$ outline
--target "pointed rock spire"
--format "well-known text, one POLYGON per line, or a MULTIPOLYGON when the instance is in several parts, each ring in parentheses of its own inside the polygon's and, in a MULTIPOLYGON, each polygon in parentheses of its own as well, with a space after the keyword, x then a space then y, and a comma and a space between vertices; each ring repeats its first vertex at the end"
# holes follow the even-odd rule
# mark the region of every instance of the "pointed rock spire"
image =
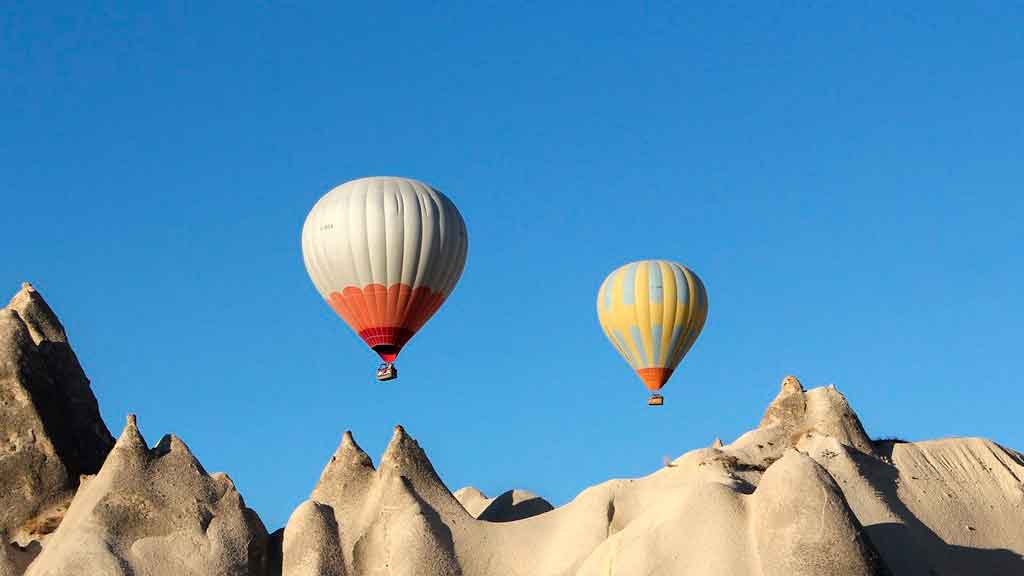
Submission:
POLYGON ((348 467, 353 467, 362 469, 366 468, 373 469, 372 459, 367 454, 358 444, 355 440, 350 430, 346 430, 343 434, 339 448, 332 460, 338 460, 344 463, 348 467))
POLYGON ((788 375, 782 380, 780 392, 767 408, 759 427, 764 427, 772 425, 781 425, 785 430, 795 429, 803 419, 805 410, 804 388, 796 376, 788 375))
POLYGON ((110 458, 116 457, 120 458, 143 459, 148 457, 149 451, 146 443, 138 428, 136 415, 132 413, 128 413, 126 423, 111 452, 110 458))
POLYGON ((416 440, 409 436, 402 425, 395 425, 392 436, 381 459, 381 467, 390 466, 401 469, 429 467, 432 472, 433 468, 424 452, 416 440))
POLYGON ((467 513, 443 483, 426 454, 415 439, 409 435, 401 425, 396 425, 389 443, 381 459, 380 467, 377 474, 378 478, 394 475, 403 477, 419 497, 423 499, 440 512, 447 514, 467 515, 467 513))
POLYGON ((805 428, 810 431, 836 438, 840 442, 868 454, 874 454, 874 447, 857 415, 850 406, 844 395, 834 386, 813 389, 805 394, 806 404, 805 428))
MULTIPOLYGON (((40 545, 32 539, 44 536, 60 522, 66 502, 76 490, 83 474, 96 474, 114 442, 101 418, 87 379, 66 341, 63 328, 53 312, 31 285, 25 284, 6 306, 0 309, 0 467, 0 535, 22 534, 23 558, 31 560, 40 545), (41 513, 48 519, 40 525, 41 513)), ((5 571, 0 561, 0 575, 5 571)))
POLYGON ((380 471, 395 472, 414 481, 423 481, 440 483, 440 479, 425 452, 419 445, 417 441, 409 435, 401 425, 395 425, 391 438, 381 459, 380 471))
POLYGON ((165 436, 157 447, 148 450, 134 414, 129 414, 124 428, 113 449, 97 475, 79 489, 58 530, 53 534, 28 573, 42 575, 79 573, 112 574, 111 566, 122 566, 126 574, 266 574, 266 531, 256 514, 248 509, 228 478, 224 475, 210 476, 202 468, 182 441, 171 435, 165 436), (167 537, 174 534, 189 534, 188 538, 167 537))
POLYGON ((26 408, 40 421, 74 485, 79 475, 96 473, 113 444, 114 440, 99 414, 98 404, 77 358, 67 342, 63 327, 42 296, 26 283, 5 308, 0 308, 0 391, 7 391, 20 399, 18 407, 9 405, 0 409, 0 421, 12 422, 13 412, 26 408))
POLYGON ((59 342, 67 342, 65 329, 51 308, 30 283, 24 282, 19 292, 13 297, 8 305, 9 309, 16 311, 26 324, 34 341, 38 346, 42 341, 59 342))
POLYGON ((339 446, 322 472, 320 478, 311 495, 312 500, 346 508, 362 499, 373 479, 374 471, 372 460, 356 442, 350 431, 346 430, 343 435, 339 446))

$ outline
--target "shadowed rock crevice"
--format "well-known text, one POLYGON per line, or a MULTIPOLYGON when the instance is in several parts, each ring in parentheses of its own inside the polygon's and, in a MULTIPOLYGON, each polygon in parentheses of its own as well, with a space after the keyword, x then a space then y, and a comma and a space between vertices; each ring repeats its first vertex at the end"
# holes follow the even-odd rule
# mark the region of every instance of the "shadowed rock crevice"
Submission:
POLYGON ((527 491, 515 489, 507 491, 492 500, 484 510, 478 515, 477 519, 492 522, 509 522, 529 518, 553 510, 553 506, 541 497, 527 491))

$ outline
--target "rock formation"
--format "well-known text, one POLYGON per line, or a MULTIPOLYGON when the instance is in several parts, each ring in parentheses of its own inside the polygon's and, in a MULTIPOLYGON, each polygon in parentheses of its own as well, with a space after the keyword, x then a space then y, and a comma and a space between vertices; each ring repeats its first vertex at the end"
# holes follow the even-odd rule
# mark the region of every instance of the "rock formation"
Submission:
POLYGON ((0 576, 20 574, 40 549, 41 543, 56 528, 78 485, 80 474, 96 474, 113 444, 113 439, 102 420, 88 380, 70 346, 63 326, 47 304, 31 285, 25 284, 5 308, 0 308, 0 467, 0 551, 0 576))
MULTIPOLYGON (((332 574, 417 573, 481 574, 755 575, 1009 574, 1024 571, 1024 489, 1024 461, 1019 454, 982 440, 947 440, 919 443, 872 443, 845 398, 832 386, 806 391, 795 377, 787 377, 777 398, 769 406, 759 427, 727 445, 717 440, 709 447, 688 452, 646 478, 609 481, 588 489, 567 505, 512 521, 505 517, 483 518, 496 502, 471 486, 449 495, 420 447, 399 426, 377 472, 348 432, 313 493, 285 528, 285 538, 306 532, 316 509, 313 540, 340 547, 335 553, 285 552, 284 576, 313 573, 304 568, 341 557, 332 574)), ((500 508, 507 513, 524 495, 511 490, 500 508)))
POLYGON ((164 436, 155 448, 149 449, 138 429, 134 416, 129 416, 126 427, 97 475, 88 479, 79 489, 59 527, 26 572, 26 576, 129 576, 137 574, 196 576, 212 575, 241 576, 266 573, 267 534, 256 514, 247 508, 229 478, 222 474, 208 475, 183 442, 173 436, 164 436))
MULTIPOLYGON (((725 447, 694 451, 645 479, 611 481, 589 489, 565 506, 511 520, 517 504, 538 499, 513 490, 493 501, 472 487, 458 491, 462 502, 447 491, 420 446, 398 426, 377 470, 347 432, 308 501, 299 508, 284 530, 283 576, 309 575, 333 559, 342 559, 342 565, 331 564, 331 574, 662 574, 818 574, 826 564, 848 575, 887 574, 887 570, 835 481, 817 462, 790 447, 790 437, 801 438, 807 419, 806 401, 792 398, 799 388, 778 402, 802 406, 799 410, 768 409, 780 415, 766 423, 759 437, 771 437, 781 458, 771 466, 771 455, 758 455, 756 464, 741 460, 725 447), (312 552, 289 545, 308 534, 311 540, 339 545, 335 553, 312 552), (490 509, 493 519, 483 518, 490 509)), ((843 415, 841 396, 817 392, 821 402, 836 401, 837 408, 823 412, 843 415)), ((833 422, 809 421, 831 431, 833 422)))
POLYGON ((94 397, 57 319, 35 291, 26 286, 0 314, 0 518, 0 576, 146 575, 349 576, 509 576, 814 575, 861 576, 894 574, 915 576, 1024 574, 1024 457, 985 439, 961 438, 924 442, 872 441, 843 395, 834 386, 805 390, 796 377, 787 377, 757 427, 727 445, 717 439, 708 447, 687 452, 646 477, 606 481, 587 489, 558 509, 526 491, 512 490, 492 499, 470 486, 451 494, 419 444, 398 425, 377 467, 347 431, 309 496, 270 538, 225 474, 208 474, 180 440, 168 435, 150 449, 131 416, 115 446, 100 418, 94 397))
POLYGON ((493 522, 505 522, 519 520, 538 515, 549 511, 554 508, 551 504, 539 496, 528 491, 519 489, 509 490, 494 498, 489 498, 475 487, 465 487, 455 491, 454 496, 473 517, 482 520, 493 522))

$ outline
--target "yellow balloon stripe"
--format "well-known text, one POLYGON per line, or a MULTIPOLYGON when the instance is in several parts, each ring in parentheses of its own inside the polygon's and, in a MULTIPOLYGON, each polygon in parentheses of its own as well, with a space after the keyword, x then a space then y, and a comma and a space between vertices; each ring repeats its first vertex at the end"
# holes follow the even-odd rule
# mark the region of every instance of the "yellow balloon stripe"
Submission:
POLYGON ((659 269, 662 283, 662 290, 661 335, 660 353, 656 365, 665 366, 670 358, 673 333, 672 326, 674 326, 678 306, 677 301, 677 290, 671 264, 658 260, 657 265, 659 269))
POLYGON ((636 268, 635 275, 633 279, 635 299, 635 304, 632 308, 634 315, 634 322, 631 328, 636 328, 641 342, 643 366, 651 366, 654 362, 652 355, 651 312, 650 307, 651 306, 648 287, 649 283, 649 276, 647 263, 640 263, 636 268))

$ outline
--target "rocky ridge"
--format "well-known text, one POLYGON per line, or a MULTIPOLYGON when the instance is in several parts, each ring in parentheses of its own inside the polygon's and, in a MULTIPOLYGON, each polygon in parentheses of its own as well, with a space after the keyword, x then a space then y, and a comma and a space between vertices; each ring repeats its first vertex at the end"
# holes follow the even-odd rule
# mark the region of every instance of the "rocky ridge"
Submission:
POLYGON ((583 491, 572 501, 555 509, 534 494, 513 490, 492 499, 470 486, 451 494, 416 440, 398 425, 377 467, 347 431, 307 499, 293 512, 285 527, 270 536, 225 474, 208 474, 180 439, 168 435, 149 448, 131 416, 115 445, 100 418, 94 397, 55 315, 31 287, 25 287, 0 314, 0 478, 8 489, 1 496, 0 576, 96 575, 418 575, 713 575, 935 575, 1024 573, 1024 457, 984 439, 962 438, 913 443, 872 441, 843 395, 834 386, 805 390, 796 377, 787 377, 757 427, 732 442, 689 451, 645 478, 609 480, 583 491))

